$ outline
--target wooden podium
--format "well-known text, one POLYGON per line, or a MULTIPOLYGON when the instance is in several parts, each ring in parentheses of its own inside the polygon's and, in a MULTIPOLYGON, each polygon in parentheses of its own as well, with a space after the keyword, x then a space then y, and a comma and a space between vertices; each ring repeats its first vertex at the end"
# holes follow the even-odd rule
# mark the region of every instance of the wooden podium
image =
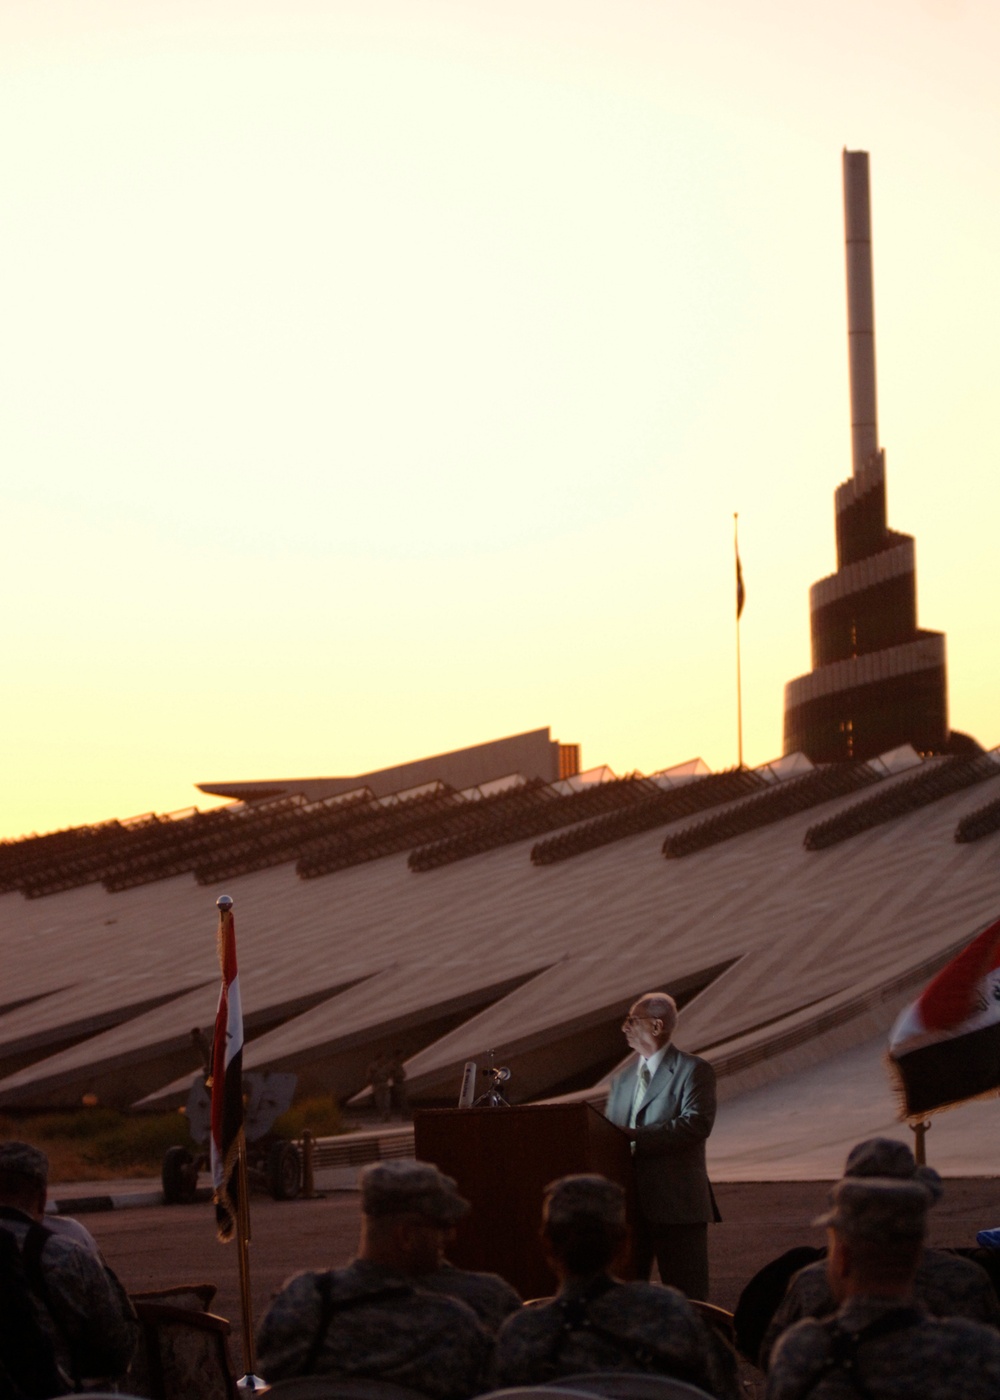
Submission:
MULTIPOLYGON (((577 1173, 599 1173, 621 1184, 626 1191, 628 1219, 632 1221, 634 1194, 630 1142, 623 1132, 587 1103, 471 1109, 417 1110, 414 1116, 416 1158, 433 1163, 456 1180, 460 1193, 473 1205, 470 1215, 460 1223, 448 1256, 459 1267, 500 1273, 527 1299, 551 1295, 557 1283, 544 1258, 539 1235, 544 1188, 557 1177, 577 1173)), ((633 1277, 627 1258, 617 1262, 615 1272, 621 1277, 633 1277)))

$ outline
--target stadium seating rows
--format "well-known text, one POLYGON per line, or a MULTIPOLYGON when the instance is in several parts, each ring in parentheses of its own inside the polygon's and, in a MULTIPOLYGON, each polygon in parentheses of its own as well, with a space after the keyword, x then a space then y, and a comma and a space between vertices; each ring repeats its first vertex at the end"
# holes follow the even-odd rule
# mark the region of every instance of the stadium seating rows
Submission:
POLYGON ((463 800, 449 811, 438 812, 432 820, 380 827, 367 833, 353 832, 350 839, 304 852, 296 868, 302 877, 325 874, 389 854, 410 850, 410 869, 422 870, 487 849, 577 820, 581 812, 585 814, 624 800, 634 800, 633 793, 646 780, 628 778, 590 786, 578 792, 566 793, 537 779, 479 799, 463 800))
POLYGON ((975 784, 1000 775, 1000 767, 992 755, 981 754, 973 757, 948 757, 843 810, 832 817, 809 828, 804 837, 804 848, 813 851, 823 849, 975 784))
POLYGON ((499 809, 482 814, 488 818, 433 844, 423 846, 411 852, 408 863, 412 871, 425 871, 575 823, 600 813, 641 804, 659 790, 650 780, 632 776, 591 785, 569 793, 558 793, 547 787, 540 790, 537 801, 512 809, 499 809))
MULTIPOLYGON (((546 866, 725 803, 727 808, 667 836, 663 855, 678 857, 857 789, 881 776, 864 764, 829 765, 772 786, 760 772, 738 769, 706 775, 671 790, 638 775, 591 784, 573 790, 532 779, 487 795, 456 792, 442 783, 377 801, 367 789, 312 802, 299 795, 286 795, 200 812, 194 809, 165 815, 152 814, 0 843, 0 892, 19 890, 29 899, 99 881, 112 892, 190 872, 203 885, 293 860, 300 877, 307 879, 408 850, 410 870, 422 872, 520 840, 559 831, 531 848, 532 864, 546 866)), ((813 851, 1000 772, 997 757, 981 755, 971 758, 949 758, 809 829, 804 844, 813 851)), ((1000 828, 1000 800, 966 817, 955 832, 956 841, 974 840, 1000 828)))
POLYGON ((192 872, 203 885, 293 860, 302 879, 327 874, 398 852, 412 851, 411 869, 425 869, 664 795, 652 780, 634 776, 570 789, 538 780, 524 781, 490 794, 458 793, 442 783, 377 801, 367 789, 311 803, 299 795, 287 795, 200 812, 194 809, 167 815, 150 815, 0 844, 0 888, 34 898, 101 880, 109 893, 192 872))
POLYGON ((26 897, 33 898, 101 880, 110 892, 192 871, 216 858, 220 852, 258 841, 264 848, 281 833, 305 827, 310 834, 350 820, 352 811, 372 803, 371 793, 365 792, 308 804, 300 797, 277 797, 250 805, 236 804, 206 812, 191 809, 168 815, 155 814, 6 843, 0 846, 0 891, 22 890, 26 897))
POLYGON ((879 780, 881 775, 865 763, 845 762, 818 767, 805 775, 790 779, 668 835, 663 844, 662 854, 668 858, 680 858, 842 796, 879 780))
POLYGON ((699 778, 677 789, 665 791, 651 784, 642 800, 629 808, 606 815, 539 843, 531 850, 531 862, 536 865, 549 865, 641 833, 713 806, 730 801, 766 786, 766 780, 750 770, 736 768, 699 778))
MULTIPOLYGON (((312 843, 300 853, 295 867, 300 878, 311 878, 331 873, 412 848, 422 840, 448 832, 455 821, 463 820, 469 809, 480 805, 449 789, 445 792, 412 799, 395 807, 368 812, 364 821, 332 839, 324 838, 312 843)), ((520 788, 479 800, 484 803, 513 799, 525 789, 520 788)))
POLYGON ((256 824, 270 823, 288 817, 296 808, 296 798, 280 797, 263 804, 263 808, 242 806, 223 808, 205 813, 196 813, 190 818, 175 824, 172 830, 163 830, 156 839, 123 848, 101 878, 109 893, 190 872, 209 853, 228 846, 256 824))
POLYGON ((961 843, 973 842, 1000 830, 1000 797, 964 816, 957 824, 954 835, 954 841, 961 843))

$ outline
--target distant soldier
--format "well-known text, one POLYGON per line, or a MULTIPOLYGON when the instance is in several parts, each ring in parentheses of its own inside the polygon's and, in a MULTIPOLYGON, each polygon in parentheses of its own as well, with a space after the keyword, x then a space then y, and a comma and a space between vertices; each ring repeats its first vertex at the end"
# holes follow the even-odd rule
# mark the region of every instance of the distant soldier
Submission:
POLYGON ((48 1161, 44 1153, 27 1143, 12 1140, 0 1144, 0 1251, 5 1294, 0 1305, 0 1394, 16 1394, 24 1349, 30 1349, 33 1364, 48 1357, 57 1369, 33 1394, 56 1395, 98 1381, 115 1382, 124 1375, 140 1337, 134 1310, 119 1281, 101 1258, 88 1231, 45 1225, 48 1161), (19 1333, 12 1325, 16 1317, 22 1317, 19 1333))
POLYGON ((827 1268, 838 1310, 831 1318, 802 1320, 781 1336, 772 1355, 766 1400, 969 1400, 1000 1396, 1000 1339, 994 1330, 963 1318, 933 1318, 916 1300, 913 1288, 925 1236, 929 1193, 919 1182, 885 1178, 845 1178, 834 1187, 832 1211, 815 1223, 827 1225, 829 1245, 827 1268))
POLYGON ((469 1211, 468 1203, 458 1195, 453 1181, 428 1164, 402 1160, 376 1164, 362 1172, 362 1229, 358 1257, 344 1269, 303 1273, 290 1280, 272 1303, 260 1327, 258 1342, 259 1369, 272 1382, 295 1376, 316 1375, 391 1380, 438 1400, 464 1400, 483 1391, 494 1342, 471 1308, 436 1284, 438 1292, 426 1287, 442 1267, 444 1246, 457 1220, 469 1211))
POLYGON ((390 1058, 383 1054, 376 1057, 367 1067, 366 1075, 371 1086, 375 1111, 382 1123, 389 1121, 391 1106, 391 1091, 390 1058))
POLYGON ((393 1051, 388 1067, 390 1087, 390 1098, 393 1111, 397 1112, 403 1118, 409 1118, 409 1108, 408 1093, 406 1083, 407 1074, 404 1061, 404 1055, 402 1050, 398 1048, 393 1051))
MULTIPOLYGON (((1000 1302, 987 1274, 976 1262, 942 1250, 925 1248, 921 1252, 915 1282, 915 1293, 919 1302, 934 1316, 958 1316, 1000 1328, 1000 1302)), ((941 1178, 932 1168, 917 1164, 908 1145, 897 1140, 878 1137, 859 1142, 846 1157, 844 1177, 879 1177, 920 1182, 927 1190, 932 1205, 944 1194, 941 1178)), ((796 1272, 766 1332, 759 1359, 765 1370, 776 1339, 793 1323, 807 1317, 821 1318, 831 1315, 838 1307, 826 1271, 826 1261, 821 1259, 796 1272)))
POLYGON ((542 1233, 547 1258, 561 1285, 556 1299, 529 1305, 507 1319, 498 1336, 495 1381, 501 1387, 538 1385, 579 1373, 601 1371, 650 1372, 685 1380, 725 1400, 738 1394, 735 1357, 703 1322, 685 1297, 672 1287, 615 1280, 608 1270, 627 1237, 623 1188, 596 1174, 563 1177, 546 1188, 542 1233))
POLYGON ((200 1027, 191 1028, 189 1037, 193 1048, 199 1059, 201 1066, 201 1072, 204 1078, 209 1078, 212 1071, 212 1045, 200 1027))

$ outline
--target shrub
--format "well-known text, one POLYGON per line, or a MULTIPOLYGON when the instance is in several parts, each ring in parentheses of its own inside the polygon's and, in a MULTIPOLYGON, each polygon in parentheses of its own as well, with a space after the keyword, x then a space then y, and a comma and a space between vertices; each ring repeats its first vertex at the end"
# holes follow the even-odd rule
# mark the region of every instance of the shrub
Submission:
POLYGON ((0 1137, 27 1140, 39 1146, 50 1159, 50 1183, 87 1179, 104 1179, 116 1176, 155 1176, 159 1173, 164 1153, 169 1146, 188 1143, 189 1134, 186 1120, 177 1113, 130 1115, 109 1108, 90 1108, 69 1112, 49 1113, 18 1119, 0 1119, 0 1137))
POLYGON ((56 1140, 86 1140, 93 1139, 116 1127, 123 1117, 119 1111, 108 1108, 95 1107, 71 1111, 40 1115, 29 1119, 33 1139, 56 1140))
POLYGON ((331 1095, 309 1097, 295 1104, 276 1120, 272 1132, 278 1136, 293 1139, 301 1137, 303 1130, 309 1128, 315 1136, 331 1136, 340 1134, 343 1130, 342 1118, 338 1103, 331 1095))
POLYGON ((173 1145, 189 1145, 189 1132, 186 1120, 177 1113, 128 1117, 120 1115, 120 1121, 96 1135, 80 1154, 94 1165, 125 1173, 144 1167, 159 1169, 166 1150, 173 1145))

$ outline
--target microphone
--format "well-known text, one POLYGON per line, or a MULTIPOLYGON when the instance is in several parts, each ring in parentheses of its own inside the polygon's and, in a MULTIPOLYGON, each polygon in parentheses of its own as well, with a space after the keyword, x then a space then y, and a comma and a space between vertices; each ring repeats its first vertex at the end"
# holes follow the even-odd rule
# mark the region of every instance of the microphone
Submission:
POLYGON ((458 1102, 458 1108, 472 1108, 475 1098, 475 1086, 477 1067, 476 1062, 469 1061, 465 1064, 460 1095, 458 1102))

